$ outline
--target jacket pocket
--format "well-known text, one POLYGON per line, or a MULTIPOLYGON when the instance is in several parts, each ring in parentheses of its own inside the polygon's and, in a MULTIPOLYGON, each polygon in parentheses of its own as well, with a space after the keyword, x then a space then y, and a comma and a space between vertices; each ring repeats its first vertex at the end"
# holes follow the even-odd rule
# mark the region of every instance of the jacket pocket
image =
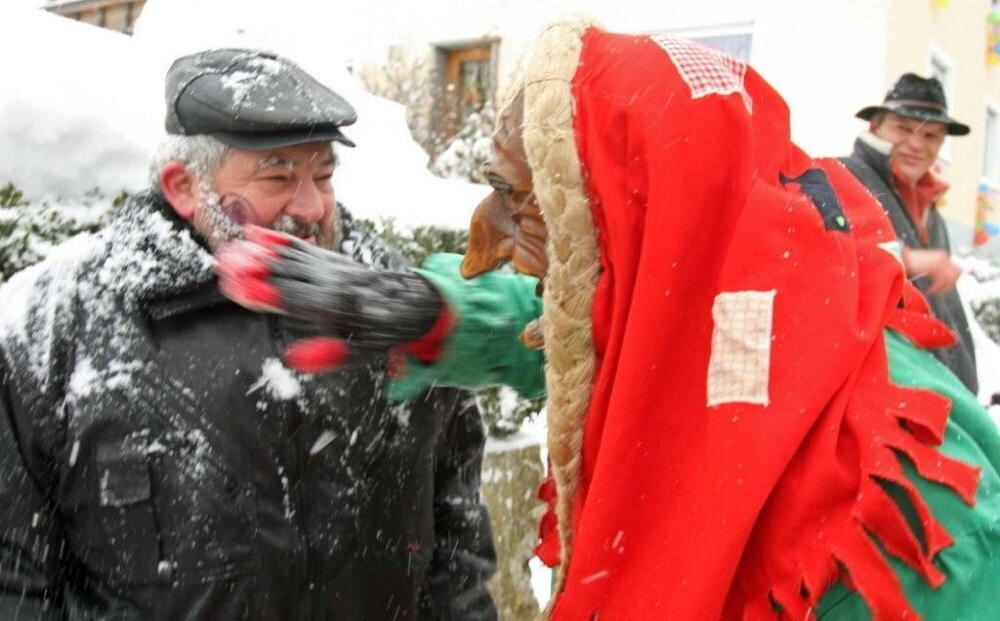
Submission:
POLYGON ((191 399, 186 397, 182 387, 143 376, 133 383, 131 398, 154 424, 146 439, 150 473, 153 482, 152 503, 159 530, 163 560, 162 568, 175 584, 207 583, 253 572, 258 561, 257 546, 256 498, 252 477, 245 466, 238 439, 225 431, 191 399))
POLYGON ((165 568, 162 562, 162 542, 152 502, 153 485, 144 443, 141 438, 128 437, 104 441, 96 447, 97 480, 97 520, 102 534, 104 554, 99 554, 110 584, 147 584, 160 581, 164 578, 165 568))
POLYGON ((153 455, 153 470, 159 490, 154 496, 154 505, 162 530, 164 552, 171 565, 174 580, 180 583, 208 582, 252 571, 255 559, 256 523, 256 500, 252 484, 241 480, 205 455, 211 451, 200 432, 188 432, 157 440, 166 449, 153 455))

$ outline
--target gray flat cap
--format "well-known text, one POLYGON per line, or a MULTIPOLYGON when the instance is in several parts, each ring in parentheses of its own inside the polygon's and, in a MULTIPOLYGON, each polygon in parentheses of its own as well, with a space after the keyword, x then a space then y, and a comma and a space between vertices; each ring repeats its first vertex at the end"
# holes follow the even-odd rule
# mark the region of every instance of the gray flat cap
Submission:
POLYGON ((182 57, 173 62, 166 76, 166 129, 169 134, 188 135, 208 134, 233 147, 249 150, 265 150, 310 142, 336 141, 351 147, 355 144, 341 133, 340 127, 356 122, 356 112, 347 101, 315 79, 292 61, 272 53, 249 49, 213 49, 182 57))

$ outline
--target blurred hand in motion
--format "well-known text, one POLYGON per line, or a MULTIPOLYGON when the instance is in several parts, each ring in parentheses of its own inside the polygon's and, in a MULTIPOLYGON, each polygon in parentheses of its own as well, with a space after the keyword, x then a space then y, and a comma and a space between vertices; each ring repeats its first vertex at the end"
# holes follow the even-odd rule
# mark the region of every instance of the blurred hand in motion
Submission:
POLYGON ((426 279, 414 273, 376 271, 335 252, 323 249, 295 237, 249 225, 246 240, 231 242, 218 251, 216 266, 220 290, 224 295, 250 310, 280 313, 309 324, 322 335, 293 343, 286 353, 286 363, 303 372, 317 373, 387 355, 398 348, 423 358, 432 358, 451 325, 450 314, 440 294, 426 279))
POLYGON ((903 255, 903 260, 906 273, 909 278, 914 279, 925 276, 929 281, 928 294, 936 294, 953 290, 963 270, 954 262, 947 251, 936 249, 922 249, 904 248, 903 255))

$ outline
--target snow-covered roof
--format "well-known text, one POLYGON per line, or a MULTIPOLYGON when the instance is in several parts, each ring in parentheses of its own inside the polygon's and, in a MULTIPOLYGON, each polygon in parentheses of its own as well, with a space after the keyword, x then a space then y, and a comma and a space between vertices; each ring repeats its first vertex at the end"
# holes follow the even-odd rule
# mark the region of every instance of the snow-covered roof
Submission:
POLYGON ((464 229, 477 201, 488 192, 480 186, 435 177, 426 170, 427 156, 411 138, 401 105, 370 95, 347 70, 350 50, 339 42, 338 31, 352 27, 335 17, 345 8, 311 0, 289 0, 278 12, 271 3, 252 0, 217 0, 209 4, 194 0, 148 0, 131 37, 26 7, 5 5, 0 14, 10 36, 0 37, 0 53, 23 62, 0 63, 0 119, 0 185, 13 181, 29 198, 81 196, 96 187, 111 196, 123 189, 137 191, 146 185, 148 157, 164 130, 163 75, 175 57, 205 48, 230 46, 267 48, 290 57, 351 102, 360 115, 357 124, 344 130, 359 146, 340 150, 341 166, 335 175, 336 196, 360 217, 393 217, 401 225, 433 224, 464 229))

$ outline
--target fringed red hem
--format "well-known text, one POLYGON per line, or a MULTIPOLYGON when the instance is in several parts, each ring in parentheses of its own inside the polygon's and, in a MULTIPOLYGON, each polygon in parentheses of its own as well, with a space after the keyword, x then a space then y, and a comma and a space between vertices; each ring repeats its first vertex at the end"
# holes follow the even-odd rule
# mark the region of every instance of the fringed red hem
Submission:
POLYGON ((919 614, 912 608, 885 554, 890 554, 906 563, 934 589, 944 584, 945 576, 933 562, 936 555, 955 541, 934 515, 924 498, 906 476, 901 461, 904 456, 912 462, 919 476, 950 488, 968 504, 974 505, 980 470, 944 455, 936 448, 943 440, 951 402, 935 392, 892 385, 887 378, 888 362, 883 338, 879 338, 857 377, 849 403, 840 421, 842 442, 838 449, 856 456, 858 471, 854 503, 844 502, 845 511, 833 511, 814 529, 789 542, 775 536, 748 548, 727 604, 725 617, 752 620, 780 618, 813 619, 821 597, 838 579, 861 595, 875 620, 920 619, 919 614), (883 486, 894 486, 905 495, 916 514, 919 532, 914 531, 900 507, 883 486))

